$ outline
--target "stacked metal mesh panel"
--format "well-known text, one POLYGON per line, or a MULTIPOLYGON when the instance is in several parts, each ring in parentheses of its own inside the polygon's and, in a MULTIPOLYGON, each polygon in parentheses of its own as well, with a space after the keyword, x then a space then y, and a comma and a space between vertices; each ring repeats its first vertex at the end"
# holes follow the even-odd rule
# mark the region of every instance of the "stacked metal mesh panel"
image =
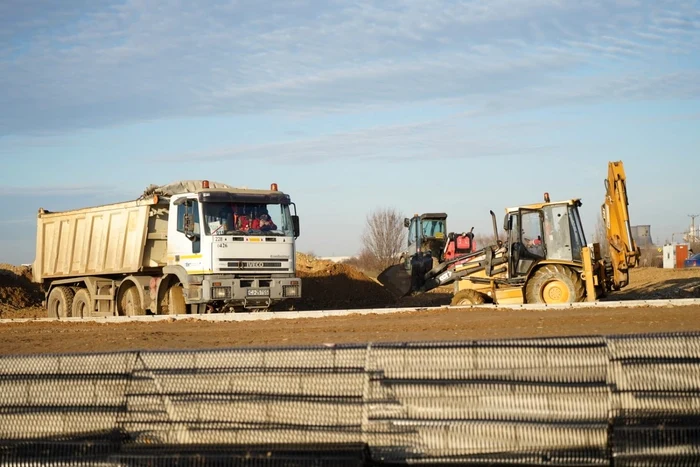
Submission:
POLYGON ((591 464, 606 463, 608 400, 605 341, 600 338, 564 339, 477 342, 457 344, 411 344, 374 347, 368 370, 374 373, 369 399, 382 402, 372 406, 370 419, 374 424, 386 426, 389 433, 408 431, 412 435, 407 442, 390 438, 387 443, 377 439, 369 444, 375 458, 396 460, 400 459, 484 462, 500 461, 541 463, 547 465, 562 463, 591 464))
POLYGON ((700 337, 697 333, 659 335, 649 338, 642 336, 617 337, 608 339, 609 366, 609 380, 611 387, 611 449, 617 465, 628 466, 675 466, 700 464, 700 337))
POLYGON ((700 397, 700 336, 696 334, 392 344, 165 352, 133 352, 87 355, 17 356, 0 358, 0 461, 3 465, 60 462, 78 465, 379 465, 385 462, 562 465, 690 465, 699 456, 700 397))

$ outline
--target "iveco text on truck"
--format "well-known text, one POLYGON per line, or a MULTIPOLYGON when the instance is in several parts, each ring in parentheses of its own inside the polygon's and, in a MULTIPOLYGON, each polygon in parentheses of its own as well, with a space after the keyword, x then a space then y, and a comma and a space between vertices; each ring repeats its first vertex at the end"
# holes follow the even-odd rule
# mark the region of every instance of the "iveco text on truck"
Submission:
POLYGON ((240 188, 205 180, 185 180, 162 186, 151 185, 137 200, 62 212, 38 211, 36 257, 32 268, 34 282, 44 284, 48 317, 129 316, 147 314, 177 314, 267 310, 278 301, 301 298, 301 281, 295 274, 295 241, 299 234, 299 220, 294 202, 273 183, 269 190, 240 188))

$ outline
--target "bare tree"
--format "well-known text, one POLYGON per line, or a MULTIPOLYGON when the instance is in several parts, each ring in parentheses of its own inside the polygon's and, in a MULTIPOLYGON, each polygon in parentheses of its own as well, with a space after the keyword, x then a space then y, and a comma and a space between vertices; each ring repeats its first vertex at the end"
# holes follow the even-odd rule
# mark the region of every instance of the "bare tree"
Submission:
POLYGON ((406 230, 403 224, 403 216, 396 210, 392 208, 381 208, 372 212, 367 216, 365 231, 362 237, 364 249, 376 259, 377 267, 383 269, 397 262, 406 240, 406 230))
MULTIPOLYGON (((475 234, 474 239, 475 245, 476 243, 476 248, 481 249, 492 245, 496 245, 497 241, 493 234, 494 233, 482 233, 478 234, 475 234)), ((505 241, 505 237, 503 235, 500 239, 505 241)))

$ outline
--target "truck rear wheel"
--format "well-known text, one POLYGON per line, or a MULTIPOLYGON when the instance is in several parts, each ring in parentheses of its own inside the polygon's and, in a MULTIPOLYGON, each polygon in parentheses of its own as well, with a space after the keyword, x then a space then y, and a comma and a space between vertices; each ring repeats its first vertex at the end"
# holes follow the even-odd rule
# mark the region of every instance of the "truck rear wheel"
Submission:
POLYGON ((71 314, 72 317, 78 317, 82 318, 91 316, 93 310, 90 309, 91 299, 90 295, 88 290, 84 288, 80 288, 75 294, 72 305, 71 314))
POLYGON ((563 265, 555 264, 550 264, 544 266, 537 270, 529 280, 526 286, 526 303, 533 303, 560 304, 567 303, 580 302, 584 300, 585 294, 585 287, 583 281, 578 273, 571 268, 563 265))
POLYGON ((135 285, 131 285, 124 291, 120 293, 119 308, 119 314, 125 316, 133 316, 144 315, 145 311, 138 292, 135 285))
POLYGON ((477 305, 486 304, 486 296, 478 291, 469 289, 465 289, 458 292, 454 295, 451 301, 451 306, 458 306, 462 305, 464 306, 477 305))
POLYGON ((74 292, 70 287, 62 286, 57 286, 50 293, 47 302, 47 307, 48 317, 53 318, 63 318, 72 313, 72 307, 74 292))

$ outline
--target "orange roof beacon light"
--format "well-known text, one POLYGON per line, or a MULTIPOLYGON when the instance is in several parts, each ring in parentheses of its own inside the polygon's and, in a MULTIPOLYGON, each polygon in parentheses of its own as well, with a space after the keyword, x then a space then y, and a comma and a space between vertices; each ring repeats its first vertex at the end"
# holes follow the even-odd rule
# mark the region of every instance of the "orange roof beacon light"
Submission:
POLYGON ((202 183, 202 188, 205 189, 209 189, 209 181, 207 180, 203 180, 202 183))
POLYGON ((549 203, 550 201, 550 197, 548 192, 545 192, 544 195, 544 199, 545 203, 549 203))
POLYGON ((271 191, 278 191, 278 187, 277 183, 272 183, 271 186, 271 191))

